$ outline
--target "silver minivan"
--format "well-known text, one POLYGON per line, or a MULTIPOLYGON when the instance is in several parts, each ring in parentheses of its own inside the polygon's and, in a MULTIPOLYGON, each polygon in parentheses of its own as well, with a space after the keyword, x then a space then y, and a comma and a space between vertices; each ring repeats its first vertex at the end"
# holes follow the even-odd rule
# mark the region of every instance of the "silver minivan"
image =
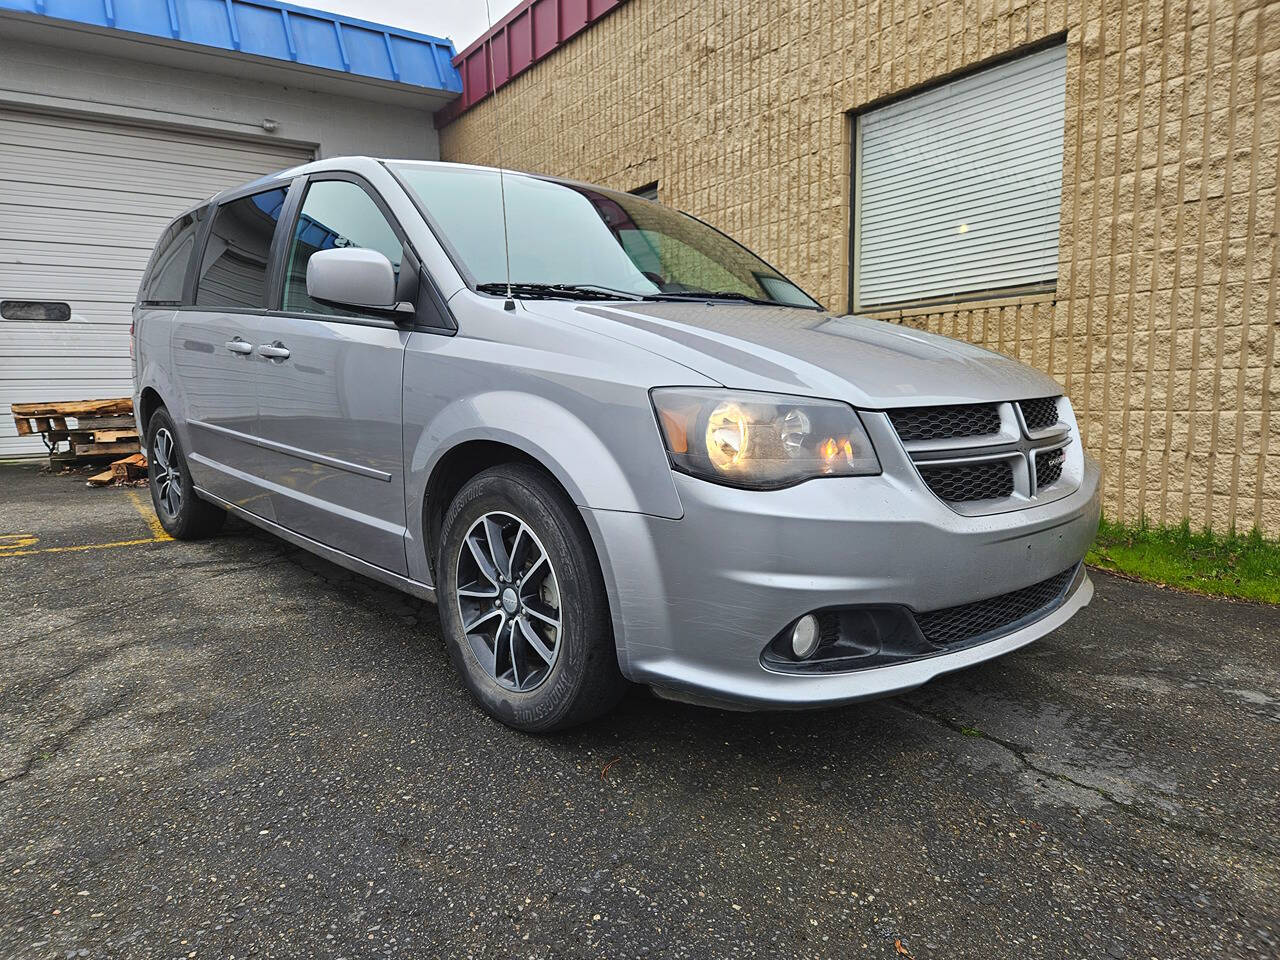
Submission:
POLYGON ((438 604, 446 645, 473 697, 492 716, 526 731, 559 729, 603 713, 633 681, 671 698, 738 708, 821 707, 909 690, 938 675, 1004 654, 1052 631, 1090 601, 1093 589, 1081 563, 1099 518, 1098 467, 1084 454, 1071 406, 1052 378, 994 352, 892 323, 830 313, 768 263, 701 221, 627 193, 548 177, 453 164, 347 158, 311 163, 223 193, 176 219, 163 234, 144 277, 134 315, 135 409, 150 460, 152 497, 162 525, 178 539, 213 535, 230 512, 332 561, 438 604))

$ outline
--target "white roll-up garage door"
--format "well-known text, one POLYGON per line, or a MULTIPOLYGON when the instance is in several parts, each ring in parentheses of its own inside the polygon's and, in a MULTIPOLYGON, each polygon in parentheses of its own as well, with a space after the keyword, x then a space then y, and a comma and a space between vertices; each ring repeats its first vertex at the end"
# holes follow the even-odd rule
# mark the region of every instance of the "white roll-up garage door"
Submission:
POLYGON ((863 308, 1050 285, 1057 279, 1065 96, 1066 47, 1060 45, 1009 61, 868 112, 858 118, 857 175, 855 187, 856 303, 863 308))
POLYGON ((0 456, 42 452, 39 437, 18 437, 9 410, 10 403, 128 396, 132 390, 128 340, 130 313, 144 267, 159 234, 173 217, 219 190, 313 159, 310 152, 294 147, 202 135, 173 129, 0 109, 0 301, 50 301, 70 304, 69 321, 0 320, 0 456))

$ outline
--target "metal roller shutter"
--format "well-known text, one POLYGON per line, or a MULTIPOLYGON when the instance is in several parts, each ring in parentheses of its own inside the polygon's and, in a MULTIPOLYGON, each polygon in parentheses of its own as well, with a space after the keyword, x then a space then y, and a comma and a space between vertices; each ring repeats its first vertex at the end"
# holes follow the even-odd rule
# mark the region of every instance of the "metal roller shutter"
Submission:
POLYGON ((282 145, 221 138, 177 130, 67 116, 45 115, 0 109, 0 300, 50 300, 70 303, 70 321, 29 322, 0 319, 0 456, 42 452, 39 437, 17 437, 8 407, 13 402, 86 399, 128 395, 132 390, 128 342, 130 314, 143 268, 160 233, 173 217, 219 190, 313 159, 311 151, 282 145))
POLYGON ((990 68, 859 116, 855 189, 856 304, 863 308, 1056 283, 1065 101, 1066 47, 1057 46, 990 68))

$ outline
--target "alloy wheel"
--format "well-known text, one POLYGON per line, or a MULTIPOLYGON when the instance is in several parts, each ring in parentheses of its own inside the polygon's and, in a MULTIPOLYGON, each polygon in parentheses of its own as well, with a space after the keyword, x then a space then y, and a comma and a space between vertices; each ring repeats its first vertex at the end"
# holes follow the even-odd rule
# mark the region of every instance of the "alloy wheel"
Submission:
POLYGON ((532 691, 546 680, 560 653, 563 630, 559 583, 547 551, 526 523, 508 512, 489 512, 475 521, 466 533, 456 559, 456 600, 464 633, 479 663, 501 687, 520 692, 532 691))
POLYGON ((153 471, 153 482, 156 486, 158 502, 170 518, 176 518, 181 507, 182 499, 181 478, 177 468, 174 438, 167 428, 162 427, 156 431, 152 446, 153 471))

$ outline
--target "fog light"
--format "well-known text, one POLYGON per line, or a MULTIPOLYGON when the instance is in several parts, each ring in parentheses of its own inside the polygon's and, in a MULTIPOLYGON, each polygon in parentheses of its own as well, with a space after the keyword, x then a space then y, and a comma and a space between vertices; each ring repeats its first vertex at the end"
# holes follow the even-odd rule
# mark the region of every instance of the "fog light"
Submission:
POLYGON ((791 640, 792 650, 796 658, 802 660, 806 659, 814 653, 818 645, 820 634, 817 618, 813 615, 805 615, 797 621, 792 631, 791 640))

